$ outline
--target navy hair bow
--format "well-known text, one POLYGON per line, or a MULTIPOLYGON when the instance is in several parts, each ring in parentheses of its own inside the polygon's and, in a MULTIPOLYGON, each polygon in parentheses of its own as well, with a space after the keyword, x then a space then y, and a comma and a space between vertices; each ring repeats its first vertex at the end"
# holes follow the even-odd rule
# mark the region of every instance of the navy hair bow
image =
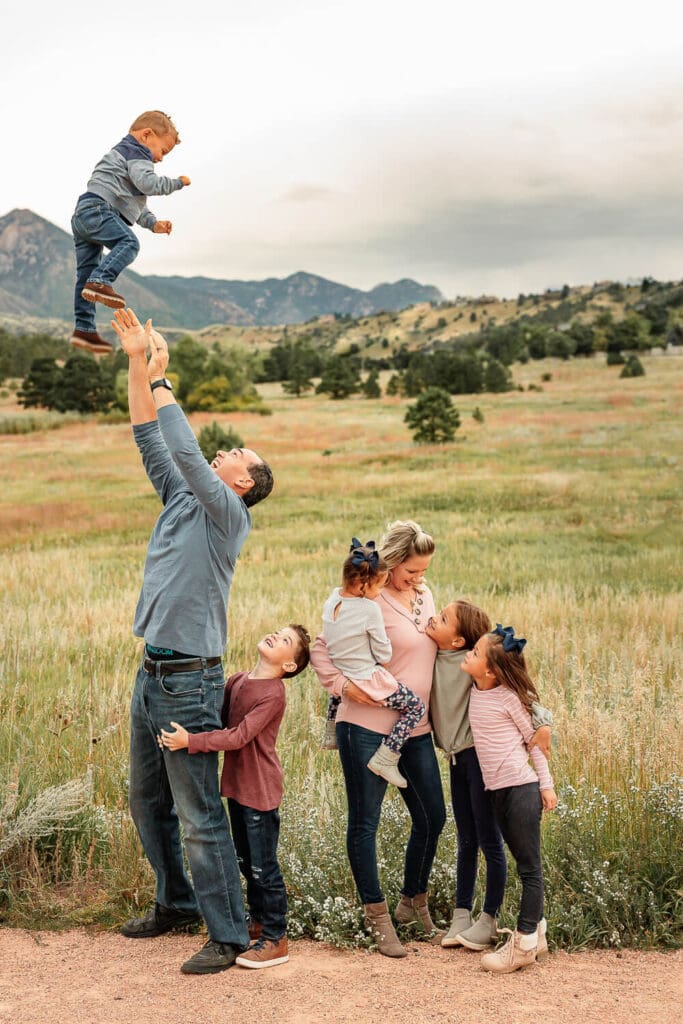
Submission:
POLYGON ((513 627, 503 627, 499 622, 493 632, 494 635, 500 635, 503 639, 503 647, 506 652, 514 651, 521 654, 527 642, 525 638, 515 637, 513 627))
POLYGON ((349 550, 353 555, 352 560, 352 564, 357 567, 361 566, 366 561, 371 568, 376 568, 379 562, 379 556, 376 550, 374 541, 369 541, 364 546, 361 541, 354 537, 349 550), (365 548, 369 549, 368 551, 362 550, 365 548))

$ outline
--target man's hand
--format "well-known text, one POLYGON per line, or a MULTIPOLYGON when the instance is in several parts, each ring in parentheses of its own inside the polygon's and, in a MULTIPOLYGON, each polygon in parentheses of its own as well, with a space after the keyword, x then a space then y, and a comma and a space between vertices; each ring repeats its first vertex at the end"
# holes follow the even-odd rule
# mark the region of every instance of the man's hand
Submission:
POLYGON ((170 235, 172 228, 172 222, 166 220, 162 221, 157 219, 152 229, 153 233, 164 233, 170 235))
POLYGON ((153 328, 150 319, 145 326, 145 332, 149 341, 150 355, 148 366, 148 374, 150 381, 164 377, 169 360, 168 346, 163 336, 153 328))
POLYGON ((141 326, 133 309, 117 309, 114 315, 115 319, 111 321, 111 325, 119 337, 123 349, 129 357, 141 355, 145 355, 150 341, 148 328, 151 328, 151 321, 147 322, 145 329, 141 326))
POLYGON ((550 759, 552 735, 550 726, 540 726, 536 731, 529 742, 527 750, 531 751, 532 747, 537 746, 539 749, 548 760, 550 759))
POLYGON ((179 178, 183 184, 184 186, 188 186, 192 183, 189 177, 182 175, 179 178))
POLYGON ((175 722, 169 723, 176 731, 171 733, 161 729, 161 741, 166 748, 173 751, 187 748, 189 744, 189 734, 182 726, 175 722))

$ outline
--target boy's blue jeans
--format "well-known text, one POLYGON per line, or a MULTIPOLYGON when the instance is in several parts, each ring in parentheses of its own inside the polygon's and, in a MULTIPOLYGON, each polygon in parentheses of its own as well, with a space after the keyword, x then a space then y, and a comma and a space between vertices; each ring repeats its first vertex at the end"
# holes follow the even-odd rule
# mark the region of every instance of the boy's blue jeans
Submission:
MULTIPOLYGON (((388 783, 367 768, 367 763, 385 736, 357 725, 337 722, 336 732, 340 758, 345 779, 348 805, 347 848, 350 865, 362 903, 378 903, 384 899, 378 876, 376 842, 382 804, 388 783)), ((441 781, 431 733, 410 737, 404 744, 398 766, 408 783, 407 788, 398 790, 410 814, 412 825, 406 851, 402 894, 410 898, 426 892, 439 836, 445 823, 445 807, 441 781)))
POLYGON ((157 884, 156 901, 164 907, 203 914, 211 940, 244 948, 249 944, 239 871, 225 811, 219 792, 217 753, 189 754, 187 750, 172 751, 159 749, 157 738, 161 728, 171 729, 170 721, 176 721, 192 732, 222 729, 220 714, 225 679, 221 665, 195 671, 162 675, 160 662, 152 675, 139 667, 131 703, 130 786, 130 809, 146 855, 155 872, 157 884), (186 852, 194 886, 189 879, 184 866, 180 830, 182 824, 186 852))
POLYGON ((278 809, 262 811, 245 806, 228 797, 228 806, 233 838, 241 871, 247 883, 247 903, 251 920, 262 923, 262 938, 277 941, 286 934, 287 899, 285 886, 277 858, 280 821, 278 809))
POLYGON ((472 910, 478 864, 478 852, 481 847, 486 863, 486 884, 483 910, 492 917, 496 916, 503 901, 506 883, 507 869, 503 840, 494 812, 490 793, 485 790, 477 755, 474 746, 459 752, 450 766, 451 797, 458 839, 456 886, 456 907, 472 910))
POLYGON ((134 261, 141 247, 138 238, 117 212, 105 200, 95 197, 89 197, 78 201, 71 223, 76 254, 76 282, 74 298, 75 325, 78 330, 96 331, 95 304, 84 300, 80 294, 87 281, 112 285, 123 270, 134 261), (102 259, 104 247, 111 251, 102 259))

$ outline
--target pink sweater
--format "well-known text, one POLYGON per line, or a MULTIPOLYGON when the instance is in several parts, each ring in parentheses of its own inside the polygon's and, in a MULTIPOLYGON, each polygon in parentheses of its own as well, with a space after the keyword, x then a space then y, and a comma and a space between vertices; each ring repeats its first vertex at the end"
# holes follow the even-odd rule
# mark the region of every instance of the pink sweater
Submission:
MULTIPOLYGON (((395 678, 418 695, 428 707, 437 648, 435 644, 423 631, 429 617, 435 614, 433 596, 427 587, 421 594, 422 601, 418 626, 412 613, 386 592, 381 592, 377 599, 392 648, 392 658, 385 666, 395 678)), ((388 736, 398 717, 397 711, 363 705, 343 698, 337 714, 337 722, 348 722, 388 736)), ((311 662, 321 683, 332 695, 340 696, 345 677, 332 665, 323 637, 319 636, 311 649, 311 662)), ((426 714, 410 735, 416 736, 430 732, 429 716, 426 714)))
POLYGON ((469 716, 476 751, 486 790, 496 790, 538 781, 541 790, 554 788, 547 760, 537 746, 532 748, 531 757, 538 774, 528 764, 529 754, 526 747, 534 733, 530 712, 525 709, 517 695, 506 686, 500 685, 488 690, 479 690, 474 684, 470 693, 469 716))

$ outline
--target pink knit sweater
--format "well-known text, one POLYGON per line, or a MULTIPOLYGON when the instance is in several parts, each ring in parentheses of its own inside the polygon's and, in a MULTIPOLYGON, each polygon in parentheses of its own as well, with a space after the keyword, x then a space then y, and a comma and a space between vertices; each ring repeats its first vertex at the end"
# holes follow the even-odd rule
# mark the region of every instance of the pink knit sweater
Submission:
MULTIPOLYGON (((437 648, 435 644, 423 631, 429 617, 435 614, 433 596, 427 587, 420 595, 422 600, 418 625, 412 613, 386 592, 381 592, 377 599, 392 648, 392 658, 385 666, 395 678, 417 694, 428 707, 437 648)), ((385 735, 390 732, 398 717, 398 711, 363 705, 343 698, 337 714, 337 722, 348 722, 385 735)), ((311 650, 311 662, 321 683, 332 695, 340 696, 345 677, 332 665, 323 637, 319 635, 311 650)), ((428 717, 426 713, 411 735, 416 736, 430 732, 428 717)))
POLYGON ((532 747, 531 756, 536 772, 528 764, 529 754, 526 747, 534 733, 530 712, 525 709, 517 695, 506 686, 500 685, 488 690, 478 690, 474 684, 470 693, 469 716, 476 751, 486 790, 495 790, 538 781, 541 790, 554 788, 547 760, 538 747, 532 747))

